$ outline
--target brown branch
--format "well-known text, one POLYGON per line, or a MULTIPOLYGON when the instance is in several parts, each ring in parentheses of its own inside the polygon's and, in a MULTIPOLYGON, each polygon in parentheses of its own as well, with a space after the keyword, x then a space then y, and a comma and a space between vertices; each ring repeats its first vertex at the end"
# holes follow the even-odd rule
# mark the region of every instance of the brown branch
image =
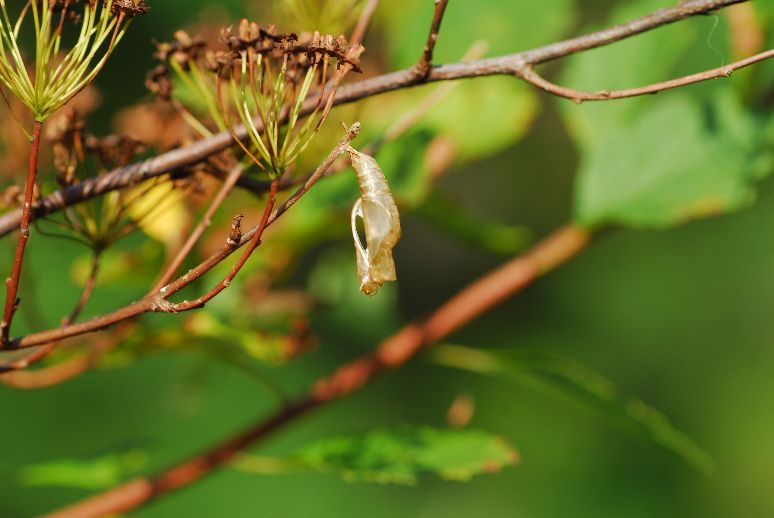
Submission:
POLYGON ((567 98, 578 103, 585 101, 601 101, 626 98, 651 94, 691 84, 718 78, 729 77, 734 71, 774 57, 774 48, 733 63, 724 66, 674 79, 641 87, 614 91, 602 91, 593 93, 579 91, 557 85, 547 80, 537 73, 531 65, 516 73, 518 77, 554 95, 567 98))
MULTIPOLYGON (((78 301, 68 316, 63 319, 62 326, 66 326, 72 324, 78 317, 90 299, 95 288, 100 267, 100 252, 95 250, 92 256, 92 261, 90 271, 78 301)), ((28 368, 31 365, 40 361, 52 353, 59 343, 57 340, 44 345, 38 350, 20 359, 10 363, 0 365, 0 383, 12 384, 13 376, 4 374, 28 368)))
MULTIPOLYGON (((529 65, 535 65, 616 42, 692 16, 700 15, 748 0, 689 0, 668 8, 664 8, 632 21, 586 35, 526 51, 498 57, 432 67, 428 75, 418 82, 413 67, 339 87, 333 100, 334 105, 344 104, 380 94, 431 82, 497 75, 515 75, 529 65)), ((35 204, 33 217, 37 218, 50 214, 70 205, 94 198, 110 191, 119 189, 199 163, 233 145, 234 141, 229 132, 223 132, 197 142, 190 146, 173 150, 85 181, 78 185, 53 193, 35 204)), ((0 216, 0 236, 8 234, 19 226, 22 214, 19 210, 0 216)), ((306 115, 313 111, 315 102, 309 102, 304 107, 301 114, 306 115)), ((243 127, 235 130, 238 137, 243 139, 248 137, 243 127)), ((256 121, 256 128, 261 129, 260 121, 256 121)))
POLYGON ((49 366, 35 370, 21 370, 0 375, 0 382, 15 389, 30 390, 48 388, 68 381, 87 372, 97 365, 102 356, 122 343, 131 333, 134 326, 128 323, 119 326, 108 335, 99 336, 94 343, 90 345, 88 350, 84 352, 49 366))
POLYGON ((212 219, 233 189, 236 183, 242 174, 242 167, 238 165, 233 168, 228 174, 221 187, 203 216, 184 244, 165 269, 161 276, 152 289, 150 293, 155 293, 171 281, 176 273, 182 265, 209 226, 211 225, 212 219))
POLYGON ((26 247, 30 233, 29 228, 31 220, 33 201, 37 175, 42 126, 42 122, 35 121, 33 131, 30 152, 28 174, 26 182, 25 192, 20 224, 20 232, 15 254, 11 275, 6 280, 6 297, 2 320, 0 324, 0 344, 7 344, 14 315, 18 307, 19 301, 17 297, 26 247))
POLYGON ((204 453, 152 478, 137 479, 48 515, 47 518, 91 518, 130 511, 172 491, 191 485, 231 460, 236 454, 313 409, 357 391, 379 373, 399 367, 415 356, 426 347, 448 336, 485 312, 518 292, 545 273, 556 268, 581 252, 588 244, 590 236, 586 230, 575 226, 568 226, 558 230, 527 253, 514 259, 473 283, 444 304, 425 321, 408 325, 381 343, 376 350, 338 369, 331 375, 315 383, 305 397, 204 453))
POLYGON ((253 237, 277 220, 309 190, 344 152, 349 144, 360 133, 360 123, 355 123, 345 131, 344 137, 303 185, 269 216, 263 228, 260 224, 244 234, 236 246, 227 242, 222 248, 207 259, 171 283, 163 287, 158 291, 115 311, 95 317, 84 322, 36 333, 13 339, 6 349, 11 350, 33 347, 97 331, 150 312, 175 312, 194 308, 187 308, 190 303, 184 302, 178 305, 167 299, 210 271, 241 247, 250 243, 253 237))
POLYGON ((439 33, 441 24, 446 8, 448 4, 448 0, 434 0, 434 13, 429 34, 421 57, 417 64, 414 66, 413 71, 416 79, 421 80, 426 79, 432 69, 433 55, 439 33))
POLYGON ((202 307, 228 287, 242 269, 261 242, 262 235, 266 228, 276 200, 279 184, 279 179, 275 179, 272 183, 271 186, 261 220, 254 234, 240 258, 223 280, 207 293, 200 297, 192 301, 186 301, 172 305, 167 311, 172 313, 183 312, 202 307))
POLYGON ((352 47, 356 47, 361 44, 373 19, 374 15, 379 4, 379 0, 368 0, 368 2, 363 9, 351 36, 349 42, 352 47))

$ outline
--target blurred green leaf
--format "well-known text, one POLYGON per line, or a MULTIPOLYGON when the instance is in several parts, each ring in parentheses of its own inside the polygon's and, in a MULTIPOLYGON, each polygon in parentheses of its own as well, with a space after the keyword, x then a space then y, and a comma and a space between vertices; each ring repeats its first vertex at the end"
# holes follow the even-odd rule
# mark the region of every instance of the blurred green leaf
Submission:
POLYGON ((65 459, 27 466, 20 469, 17 477, 20 484, 27 486, 64 487, 95 490, 112 487, 139 470, 147 464, 147 456, 141 451, 134 450, 126 453, 107 455, 88 460, 65 459))
POLYGON ((378 430, 355 436, 345 436, 325 439, 305 447, 293 457, 301 463, 315 470, 335 473, 346 480, 413 485, 421 474, 432 473, 446 480, 466 481, 479 474, 495 472, 518 461, 518 455, 514 448, 501 438, 485 432, 472 430, 438 429, 423 427, 403 427, 392 430, 378 430))
MULTIPOLYGON (((539 102, 534 90, 511 77, 492 77, 482 81, 465 81, 420 123, 418 127, 450 138, 457 148, 459 160, 473 160, 497 153, 522 138, 539 112, 539 102)), ((476 2, 453 3, 447 8, 435 53, 435 63, 459 61, 477 42, 486 41, 492 55, 511 53, 549 42, 565 34, 573 22, 575 14, 575 0, 548 0, 538 3, 527 0, 494 0, 487 3, 485 8, 476 2), (486 33, 477 29, 486 27, 486 33)), ((394 0, 388 9, 381 9, 378 14, 386 34, 400 34, 386 40, 392 68, 409 67, 417 61, 424 46, 433 12, 433 3, 405 0, 394 0)), ((391 120, 404 109, 394 105, 415 106, 429 93, 427 88, 369 102, 368 117, 363 118, 368 124, 385 126, 384 119, 391 120), (385 107, 385 102, 393 105, 391 109, 385 107)))
POLYGON ((505 255, 512 255, 524 249, 531 242, 531 231, 525 227, 506 225, 498 222, 485 219, 468 211, 458 203, 436 191, 432 191, 429 195, 425 203, 418 208, 418 214, 449 234, 463 241, 493 253, 505 255))
POLYGON ((656 409, 640 400, 621 395, 613 383, 570 358, 544 353, 508 351, 487 351, 454 345, 439 345, 430 353, 432 360, 441 365, 488 375, 496 375, 521 381, 546 383, 592 407, 635 432, 643 435, 653 442, 671 451, 692 467, 705 474, 713 471, 715 462, 699 445, 672 424, 669 419, 656 409))
MULTIPOLYGON (((309 276, 309 290, 324 306, 315 316, 329 327, 331 332, 344 334, 348 342, 364 344, 370 346, 399 326, 400 322, 397 311, 395 283, 388 283, 382 286, 376 296, 369 297, 360 292, 355 262, 356 261, 354 245, 350 243, 328 251, 319 258, 309 276)), ((400 282, 400 272, 398 272, 398 282, 400 282)))
MULTIPOLYGON (((538 2, 531 0, 489 0, 484 4, 477 2, 450 2, 444 17, 435 53, 437 64, 456 60, 466 52, 476 40, 483 38, 490 44, 493 55, 511 53, 551 42, 563 36, 570 29, 575 18, 576 9, 574 0, 545 0, 538 2)), ((433 14, 433 2, 424 2, 413 0, 392 0, 388 8, 379 10, 378 17, 385 25, 385 32, 389 35, 400 35, 386 40, 394 67, 409 67, 417 61, 424 47, 433 14)))
MULTIPOLYGON (((592 50, 573 55, 562 61, 566 68, 558 81, 563 85, 583 91, 616 90, 640 86, 669 79, 673 69, 688 49, 696 34, 695 27, 688 23, 663 28, 592 50), (669 52, 664 51, 664 41, 669 41, 669 52)), ((563 99, 557 99, 564 120, 582 152, 597 147, 604 147, 609 136, 617 133, 622 125, 632 125, 658 101, 672 94, 668 93, 658 99, 652 96, 638 97, 607 102, 590 102, 579 105, 563 99)), ((610 24, 626 22, 664 6, 663 0, 640 0, 623 4, 613 11, 608 21, 602 25, 584 28, 581 32, 590 32, 610 24)))
POLYGON ((731 211, 748 205, 754 198, 753 183, 771 170, 772 153, 764 144, 759 127, 728 91, 721 91, 709 103, 702 103, 686 95, 674 93, 655 105, 639 120, 630 125, 624 124, 608 135, 603 145, 587 147, 584 151, 577 185, 575 218, 582 224, 593 226, 610 223, 644 227, 665 227, 694 218, 731 211))
POLYGON ((483 81, 467 81, 460 85, 439 108, 430 113, 420 126, 440 135, 445 135, 452 139, 459 154, 460 160, 470 160, 492 155, 503 150, 512 145, 526 134, 539 111, 539 102, 534 92, 523 84, 510 77, 493 77, 483 81))
MULTIPOLYGON (((711 89, 707 96, 686 92, 665 92, 657 98, 651 96, 578 106, 560 100, 564 118, 580 149, 581 157, 575 197, 575 220, 587 226, 618 224, 641 227, 666 227, 691 219, 731 211, 748 205, 754 197, 753 183, 772 169, 772 153, 763 135, 760 122, 739 101, 726 83, 711 89)), ((617 89, 638 86, 668 79, 692 42, 695 31, 682 25, 665 29, 666 33, 650 33, 571 58, 561 83, 583 90, 617 89), (664 39, 670 42, 670 52, 664 52, 664 39)), ((661 1, 645 0, 627 5, 615 11, 611 23, 628 20, 661 6, 661 1)), ((689 87, 701 93, 702 87, 689 87)))

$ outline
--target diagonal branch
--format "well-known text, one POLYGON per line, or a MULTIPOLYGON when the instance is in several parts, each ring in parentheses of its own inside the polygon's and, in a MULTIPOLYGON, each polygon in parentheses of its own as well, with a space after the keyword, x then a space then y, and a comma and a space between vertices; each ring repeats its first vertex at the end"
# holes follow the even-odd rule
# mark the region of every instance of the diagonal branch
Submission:
POLYGON ((448 336, 493 307, 519 292, 544 274, 560 266, 581 252, 589 244, 590 234, 582 228, 570 225, 560 229, 525 254, 514 259, 486 275, 463 290, 444 304, 425 321, 406 326, 381 343, 376 350, 342 367, 313 385, 306 396, 197 457, 187 460, 155 477, 137 479, 71 506, 49 514, 46 518, 91 518, 130 511, 168 493, 191 485, 230 461, 236 454, 307 413, 331 401, 342 398, 360 389, 380 373, 400 367, 428 346, 448 336))
MULTIPOLYGON (((661 9, 640 18, 596 32, 534 49, 504 56, 432 67, 425 78, 418 80, 413 67, 339 87, 333 100, 334 105, 349 103, 368 97, 431 82, 497 75, 515 75, 524 71, 526 66, 535 65, 616 42, 690 17, 709 13, 748 0, 688 0, 672 7, 661 9)), ((223 132, 186 147, 170 151, 83 182, 79 185, 53 193, 36 204, 33 217, 38 218, 60 210, 65 207, 99 196, 110 191, 119 189, 199 163, 233 145, 234 141, 229 132, 223 132)), ((21 210, 15 210, 0 217, 0 236, 6 235, 20 226, 21 210)), ((240 139, 248 138, 244 128, 239 127, 234 131, 240 139)), ((314 108, 314 102, 304 105, 302 115, 309 114, 314 108)), ((257 129, 261 129, 260 121, 256 121, 257 129)))

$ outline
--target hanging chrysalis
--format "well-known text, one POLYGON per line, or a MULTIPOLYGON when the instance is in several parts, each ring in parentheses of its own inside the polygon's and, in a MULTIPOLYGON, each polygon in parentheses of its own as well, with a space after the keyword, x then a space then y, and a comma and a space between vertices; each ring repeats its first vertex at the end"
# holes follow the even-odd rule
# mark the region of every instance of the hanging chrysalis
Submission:
POLYGON ((392 252, 401 235, 399 214, 385 177, 374 158, 352 148, 348 148, 352 163, 357 175, 361 193, 352 210, 351 222, 357 257, 357 265, 361 291, 367 295, 373 295, 384 282, 397 280, 392 252), (358 217, 362 218, 365 230, 366 248, 364 249, 359 237, 356 224, 358 217))

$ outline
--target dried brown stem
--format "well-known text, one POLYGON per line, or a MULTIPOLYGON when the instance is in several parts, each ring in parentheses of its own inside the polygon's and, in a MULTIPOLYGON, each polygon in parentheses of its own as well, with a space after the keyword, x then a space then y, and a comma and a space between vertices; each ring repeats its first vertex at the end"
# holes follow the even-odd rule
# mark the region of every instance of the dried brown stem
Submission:
MULTIPOLYGON (((515 75, 530 65, 535 65, 616 42, 671 23, 743 2, 748 0, 688 0, 672 7, 664 8, 634 20, 589 34, 530 50, 508 55, 469 62, 435 66, 423 80, 417 81, 414 67, 341 86, 333 98, 333 105, 344 104, 380 94, 431 82, 497 75, 515 75)), ((233 145, 233 139, 229 132, 222 132, 184 148, 180 148, 85 181, 78 185, 54 193, 39 201, 35 206, 33 217, 41 217, 57 211, 63 208, 148 179, 197 164, 233 145)), ((0 217, 0 236, 8 234, 20 225, 22 211, 12 211, 0 217)), ((307 115, 314 110, 317 96, 310 94, 311 103, 305 105, 302 114, 307 115)), ((248 138, 244 128, 236 128, 236 134, 241 139, 248 138)), ((257 121, 257 129, 263 126, 257 121)))
POLYGON ((414 66, 413 71, 417 80, 423 80, 428 76, 432 68, 433 56, 439 33, 441 24, 446 8, 448 4, 448 0, 434 0, 434 13, 429 33, 422 55, 418 63, 414 66))
POLYGON ((579 103, 585 101, 601 101, 626 98, 651 94, 712 79, 728 77, 737 70, 774 57, 774 48, 757 54, 742 60, 717 68, 671 80, 641 87, 614 91, 603 91, 592 93, 579 91, 557 85, 545 79, 534 70, 532 66, 526 66, 523 70, 516 73, 518 77, 554 95, 567 98, 579 103))
POLYGON ((448 336, 494 306, 514 295, 542 275, 556 268, 581 252, 589 242, 590 236, 586 230, 575 226, 568 226, 560 229, 525 254, 512 260, 470 285, 444 304, 425 321, 408 325, 381 343, 376 350, 338 369, 331 375, 315 383, 304 398, 281 409, 275 414, 211 449, 202 455, 192 458, 153 478, 134 480, 76 504, 47 515, 47 518, 89 518, 129 511, 165 494, 192 484, 231 460, 237 453, 308 412, 326 403, 346 396, 360 389, 379 373, 397 368, 415 356, 426 347, 448 336))
POLYGON ((233 189, 242 174, 242 166, 235 166, 227 175, 221 187, 203 216, 184 244, 165 269, 163 273, 150 293, 155 293, 172 280, 177 272, 207 229, 211 224, 213 218, 226 199, 233 189))
POLYGON ((42 122, 35 121, 33 130, 29 161, 29 165, 20 225, 20 232, 14 259, 11 275, 6 281, 6 297, 2 321, 0 321, 0 345, 7 344, 14 315, 19 303, 17 296, 23 265, 25 252, 30 233, 29 227, 31 222, 32 208, 36 182, 42 127, 42 122))

